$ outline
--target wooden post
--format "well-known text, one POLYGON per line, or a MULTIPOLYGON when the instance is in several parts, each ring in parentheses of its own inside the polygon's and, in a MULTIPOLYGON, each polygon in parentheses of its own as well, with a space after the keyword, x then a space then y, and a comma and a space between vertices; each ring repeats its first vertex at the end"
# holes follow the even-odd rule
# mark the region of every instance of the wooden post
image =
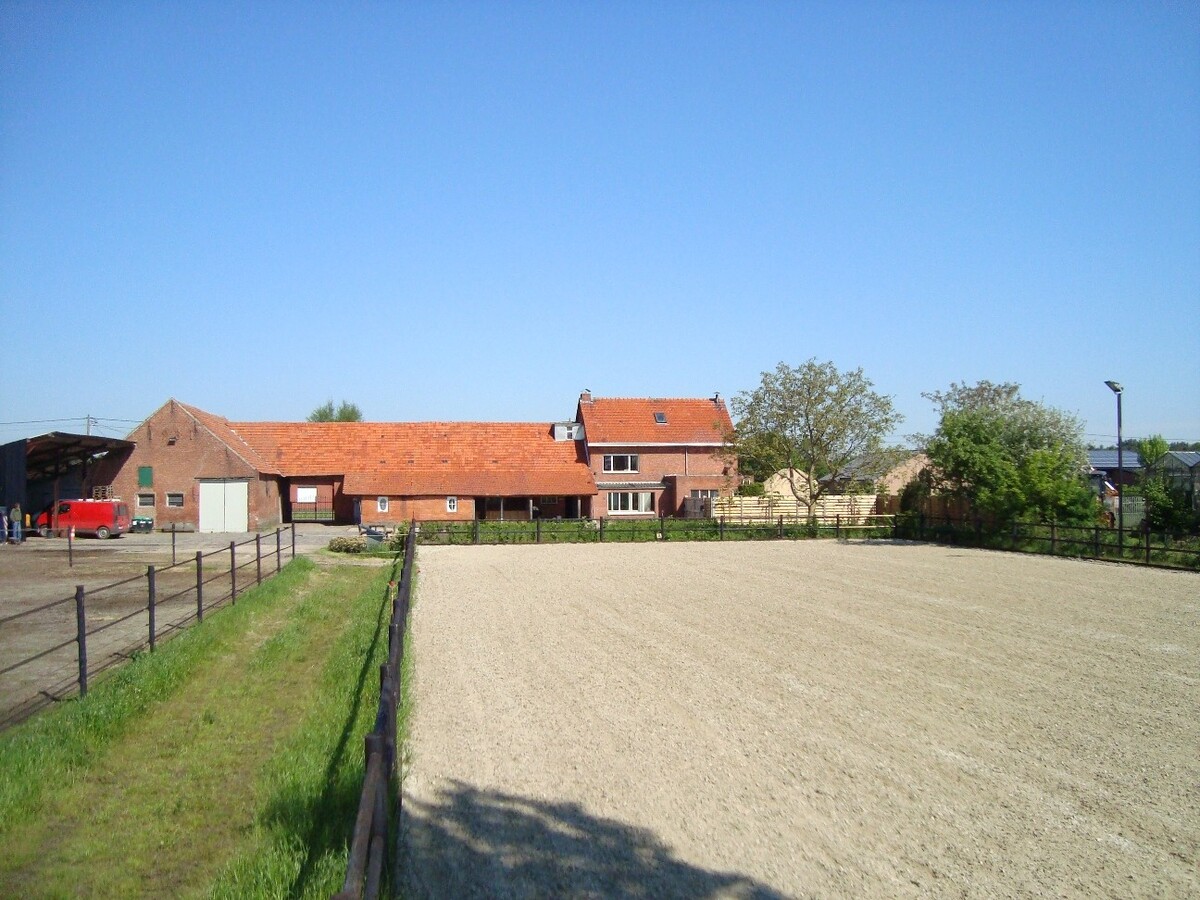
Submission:
POLYGON ((281 570, 281 528, 277 527, 276 532, 276 573, 278 574, 281 570))
MULTIPOLYGON (((478 545, 480 542, 480 532, 479 521, 478 514, 473 521, 472 536, 472 540, 473 544, 478 545)), ((486 512, 486 504, 485 506, 485 514, 486 512)))
POLYGON ((156 648, 156 579, 155 568, 152 564, 147 567, 148 591, 148 612, 149 646, 152 653, 156 648))
POLYGON ((534 521, 535 523, 536 543, 541 544, 541 531, 542 521, 540 517, 534 521))
POLYGON ((291 525, 291 558, 295 560, 296 544, 296 531, 295 524, 294 521, 291 525))
POLYGON ((1145 561, 1148 565, 1151 561, 1151 541, 1149 528, 1145 530, 1145 561))
POLYGON ((203 615, 203 555, 201 551, 196 551, 196 579, 197 601, 197 621, 202 623, 203 615))
POLYGON ((599 542, 603 543, 604 539, 605 521, 607 520, 602 516, 599 521, 599 542))
POLYGON ((236 604, 237 584, 236 549, 236 542, 230 541, 230 567, 231 589, 231 604, 236 604))
POLYGON ((83 585, 77 585, 75 595, 77 623, 77 640, 78 676, 78 683, 81 697, 86 696, 87 690, 87 659, 86 636, 85 589, 83 585))
POLYGON ((840 540, 840 521, 841 517, 839 512, 835 517, 835 539, 840 540))
POLYGON ((721 516, 718 521, 718 526, 719 540, 722 541, 724 540, 725 527, 725 517, 721 516))
POLYGON ((1057 550, 1057 538, 1056 523, 1053 519, 1050 524, 1050 551, 1051 555, 1055 555, 1057 550))
POLYGON ((261 538, 261 534, 256 533, 255 537, 256 553, 256 570, 257 584, 261 586, 262 580, 262 559, 261 538))
POLYGON ((1097 523, 1094 527, 1094 538, 1093 542, 1094 558, 1099 559, 1100 557, 1100 528, 1097 523))
POLYGON ((781 514, 778 519, 778 536, 781 540, 784 536, 784 518, 781 514))
POLYGON ((69 564, 69 568, 73 568, 73 550, 74 526, 72 526, 67 529, 68 556, 69 564))
POLYGON ((171 529, 172 555, 172 565, 177 564, 176 551, 176 523, 172 522, 171 529))

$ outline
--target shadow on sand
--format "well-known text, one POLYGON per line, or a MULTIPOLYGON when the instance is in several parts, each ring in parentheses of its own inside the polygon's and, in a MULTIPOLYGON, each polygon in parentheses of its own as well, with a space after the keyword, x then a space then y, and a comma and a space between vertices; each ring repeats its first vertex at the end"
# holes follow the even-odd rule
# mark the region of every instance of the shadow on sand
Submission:
POLYGON ((710 871, 680 860, 650 831, 588 814, 578 804, 543 802, 478 788, 455 781, 430 804, 405 797, 401 864, 404 896, 437 898, 532 897, 644 898, 650 897, 778 899, 787 896, 759 882, 735 873, 710 871))

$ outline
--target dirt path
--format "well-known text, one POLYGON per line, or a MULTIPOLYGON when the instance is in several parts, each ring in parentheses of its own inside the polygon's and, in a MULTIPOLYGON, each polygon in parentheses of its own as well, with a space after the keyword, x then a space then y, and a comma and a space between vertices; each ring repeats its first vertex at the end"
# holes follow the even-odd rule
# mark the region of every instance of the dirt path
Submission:
POLYGON ((407 869, 417 896, 1024 896, 1194 896, 1200 893, 1200 576, 928 545, 806 543, 422 548, 414 631, 416 706, 410 772, 405 784, 407 869))

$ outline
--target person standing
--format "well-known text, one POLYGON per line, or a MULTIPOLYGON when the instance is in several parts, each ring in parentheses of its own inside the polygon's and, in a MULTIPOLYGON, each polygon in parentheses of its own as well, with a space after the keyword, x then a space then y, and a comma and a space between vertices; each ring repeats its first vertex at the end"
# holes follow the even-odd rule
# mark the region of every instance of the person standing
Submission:
POLYGON ((0 545, 7 544, 8 536, 8 510, 4 507, 0 507, 0 545))
POLYGON ((22 512, 19 503, 14 503, 9 512, 10 526, 10 530, 13 542, 19 545, 22 541, 22 512))

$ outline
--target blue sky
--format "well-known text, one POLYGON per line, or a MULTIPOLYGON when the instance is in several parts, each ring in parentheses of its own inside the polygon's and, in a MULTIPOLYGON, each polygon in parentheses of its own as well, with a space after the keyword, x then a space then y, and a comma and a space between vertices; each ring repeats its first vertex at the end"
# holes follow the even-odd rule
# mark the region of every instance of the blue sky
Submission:
POLYGON ((1115 435, 1115 404, 1104 379, 1123 381, 1125 432, 1200 441, 1200 11, 1196 3, 378 3, 5 3, 0 4, 0 308, 3 340, 0 423, 0 442, 52 430, 83 430, 83 415, 100 417, 99 432, 121 436, 171 396, 236 420, 300 420, 326 399, 355 401, 370 420, 551 420, 569 417, 582 388, 601 396, 728 396, 755 386, 762 371, 816 357, 866 374, 907 418, 899 434, 932 431, 937 421, 922 393, 982 379, 1020 382, 1025 396, 1080 415, 1097 443, 1115 435))

